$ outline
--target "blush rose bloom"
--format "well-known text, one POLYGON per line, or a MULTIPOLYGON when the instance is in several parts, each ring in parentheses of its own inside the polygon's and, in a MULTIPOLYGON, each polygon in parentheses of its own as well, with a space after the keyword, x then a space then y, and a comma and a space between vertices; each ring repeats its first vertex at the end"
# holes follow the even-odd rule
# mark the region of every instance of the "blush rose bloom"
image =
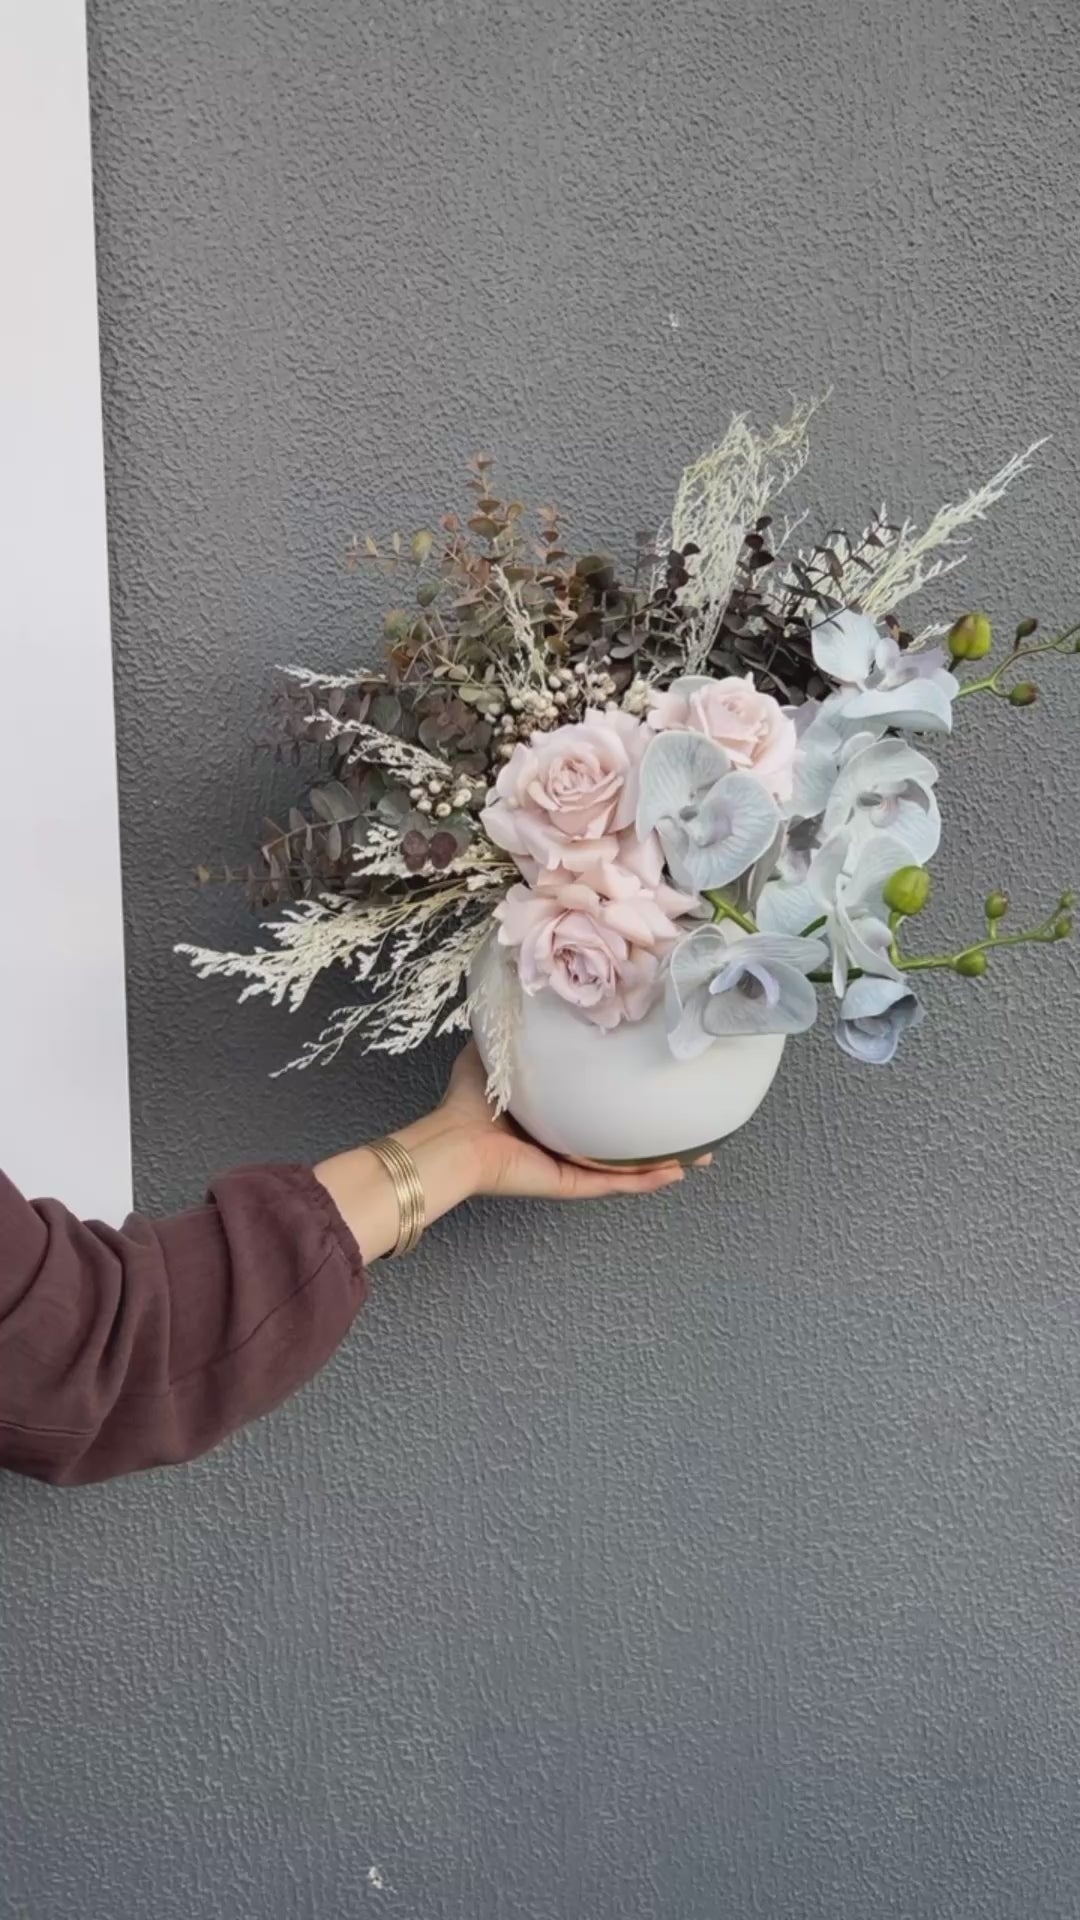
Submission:
POLYGON ((544 876, 536 887, 516 884, 496 910, 500 944, 515 950, 522 989, 533 996, 547 987, 602 1028, 613 1029, 623 1020, 641 1020, 660 995, 662 961, 681 932, 666 909, 699 904, 666 888, 664 904, 638 877, 621 867, 603 864, 580 877, 564 872, 544 876))
POLYGON ((733 770, 746 771, 757 777, 775 801, 782 803, 791 798, 797 741, 795 723, 772 696, 757 690, 749 673, 744 679, 734 676, 716 680, 693 676, 675 682, 669 690, 653 696, 647 722, 655 731, 680 730, 702 733, 728 753, 733 770))
POLYGON ((619 834, 631 825, 636 811, 639 764, 650 735, 637 719, 616 709, 587 712, 583 720, 546 733, 536 732, 528 743, 519 744, 496 780, 493 798, 482 814, 482 826, 495 844, 511 854, 525 872, 566 868, 576 872, 596 861, 616 858, 619 834))

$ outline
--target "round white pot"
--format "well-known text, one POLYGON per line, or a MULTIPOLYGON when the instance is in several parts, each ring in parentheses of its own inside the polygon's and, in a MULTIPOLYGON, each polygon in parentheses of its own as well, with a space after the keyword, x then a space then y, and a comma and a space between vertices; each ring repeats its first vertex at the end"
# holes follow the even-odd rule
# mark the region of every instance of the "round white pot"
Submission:
MULTIPOLYGON (((522 996, 512 1055, 510 1113, 521 1128, 543 1146, 565 1158, 594 1163, 639 1163, 700 1154, 744 1124, 756 1111, 776 1075, 784 1045, 784 1036, 719 1039, 695 1061, 676 1061, 668 1047, 662 1002, 639 1023, 624 1023, 612 1031, 601 1030, 547 988, 535 996, 522 996)), ((506 963, 492 942, 477 957, 477 975, 506 963)), ((474 1034, 486 1067, 489 1063, 482 1020, 474 1019, 474 1034)))

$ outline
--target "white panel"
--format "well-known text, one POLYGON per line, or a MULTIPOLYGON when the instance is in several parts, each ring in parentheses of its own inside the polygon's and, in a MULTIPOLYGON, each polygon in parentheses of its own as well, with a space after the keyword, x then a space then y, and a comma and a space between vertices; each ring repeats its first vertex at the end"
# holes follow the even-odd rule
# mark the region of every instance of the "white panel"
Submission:
POLYGON ((112 694, 84 0, 0 0, 0 633, 2 849, 0 856, 0 1164, 25 1191, 54 1194, 79 1212, 118 1220, 130 1205, 130 1144, 117 794, 112 694))

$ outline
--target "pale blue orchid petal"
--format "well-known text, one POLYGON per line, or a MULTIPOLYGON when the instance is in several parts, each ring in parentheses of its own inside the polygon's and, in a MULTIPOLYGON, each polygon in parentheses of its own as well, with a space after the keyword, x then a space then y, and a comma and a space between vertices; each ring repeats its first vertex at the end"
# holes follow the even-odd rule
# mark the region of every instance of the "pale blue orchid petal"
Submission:
POLYGON ((789 818, 796 819, 815 818, 823 813, 831 797, 839 771, 836 756, 822 748, 810 746, 800 748, 795 758, 791 798, 784 809, 789 818))
POLYGON ((701 929, 685 938, 672 953, 666 987, 666 1014, 670 1049, 680 1059, 695 1058, 713 1039, 754 1034, 784 1034, 805 1031, 816 1019, 817 995, 808 975, 827 961, 827 950, 824 941, 758 933, 730 940, 719 928, 701 929))
MULTIPOLYGON (((900 972, 890 956, 891 935, 887 922, 869 914, 849 915, 842 905, 838 908, 837 919, 839 936, 843 943, 845 958, 849 965, 871 975, 896 979, 900 977, 900 972)), ((847 977, 845 969, 843 987, 847 988, 847 977)))
POLYGON ((674 730, 658 733, 647 748, 641 764, 636 828, 638 839, 644 839, 665 819, 676 820, 686 807, 695 806, 700 797, 728 773, 730 764, 728 754, 702 734, 674 730))
POLYGON ((848 719, 857 722, 873 722, 917 732, 950 733, 952 728, 952 703, 956 693, 943 683, 951 681, 953 689, 958 690, 958 683, 952 675, 942 674, 934 678, 912 677, 893 687, 865 690, 855 694, 846 710, 848 719))
POLYGON ((667 1038, 669 1049, 677 1060, 691 1060, 698 1057, 712 1046, 715 1036, 706 1029, 702 1017, 705 1004, 705 995, 695 994, 685 1007, 678 1009, 673 1019, 669 1013, 667 1038))
POLYGON ((796 935, 821 916, 822 906, 818 895, 807 881, 792 883, 782 880, 773 880, 765 886, 758 900, 756 916, 758 925, 763 933, 796 935))
POLYGON ((883 888, 891 875, 910 863, 904 843, 896 836, 883 832, 875 835, 858 853, 851 867, 850 876, 842 888, 845 903, 851 912, 872 913, 882 918, 888 917, 883 896, 883 888))
POLYGON ((826 936, 832 952, 832 975, 834 991, 840 998, 845 990, 851 965, 879 975, 896 975, 897 970, 888 953, 890 938, 882 889, 891 874, 910 862, 903 843, 893 835, 877 831, 861 849, 856 847, 849 829, 830 835, 813 859, 808 880, 826 916, 826 936))
POLYGON ((938 779, 938 769, 932 761, 902 740, 894 738, 871 742, 845 754, 823 820, 822 830, 825 837, 849 823, 851 816, 874 796, 900 795, 905 787, 914 786, 929 792, 938 779))
POLYGON ((881 636, 873 619, 866 615, 844 609, 816 623, 811 630, 811 647, 815 663, 821 671, 834 680, 851 685, 863 686, 872 673, 881 636))
POLYGON ((854 847, 861 849, 869 839, 885 830, 906 848, 905 864, 926 865, 932 860, 940 845, 941 821, 937 802, 933 795, 919 792, 913 797, 889 798, 879 810, 862 812, 853 817, 851 829, 854 847), (883 817, 880 822, 877 816, 879 811, 883 817))
POLYGON ((807 877, 807 885, 817 905, 817 911, 831 909, 835 902, 840 882, 852 851, 851 834, 845 829, 829 836, 813 855, 807 877))
POLYGON ((939 775, 933 762, 900 739, 890 738, 865 746, 844 760, 821 825, 825 836, 844 827, 850 830, 855 848, 860 848, 877 833, 887 833, 905 846, 907 863, 925 864, 935 854, 940 838, 940 816, 931 790, 939 775))
MULTIPOLYGON (((894 670, 897 680, 921 680, 925 678, 932 678, 947 668, 944 647, 908 647, 901 654, 894 670)), ((885 685, 892 685, 892 680, 886 680, 885 685)), ((949 674, 949 680, 954 677, 949 674)))
POLYGON ((681 940, 672 951, 668 964, 668 980, 681 1008, 695 991, 703 989, 724 965, 731 951, 731 943, 718 926, 709 925, 696 929, 681 940))
POLYGON ((838 1044, 851 1057, 868 1064, 886 1064, 894 1058, 901 1036, 923 1019, 923 1010, 905 981, 864 976, 849 985, 843 999, 835 1031, 838 1044))
POLYGON ((785 966, 805 974, 822 966, 828 958, 827 946, 819 937, 798 938, 788 935, 761 932, 725 943, 724 966, 754 965, 771 969, 778 966, 785 966))
MULTIPOLYGON (((740 878, 775 840, 780 817, 775 803, 755 776, 745 773, 730 773, 713 785, 698 803, 685 804, 676 818, 662 816, 657 826, 675 883, 698 892, 721 888, 740 878)), ((649 748, 644 765, 648 764, 653 748, 649 748)), ((695 737, 666 735, 664 739, 695 737)))
POLYGON ((780 985, 774 974, 760 959, 756 962, 740 957, 730 961, 710 982, 707 991, 709 997, 716 997, 727 993, 744 981, 755 983, 767 1008, 774 1008, 780 1000, 780 985))
POLYGON ((722 992, 709 995, 701 1016, 706 1032, 717 1038, 757 1034, 789 1034, 807 1031, 816 1021, 818 1003, 815 988, 802 971, 779 963, 766 968, 761 962, 729 968, 729 983, 722 992))

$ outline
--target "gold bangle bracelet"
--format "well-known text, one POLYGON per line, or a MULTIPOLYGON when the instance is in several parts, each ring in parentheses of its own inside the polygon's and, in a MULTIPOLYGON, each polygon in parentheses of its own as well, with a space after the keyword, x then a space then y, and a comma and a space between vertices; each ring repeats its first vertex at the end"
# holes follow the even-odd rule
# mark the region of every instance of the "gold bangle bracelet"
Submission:
POLYGON ((398 1257, 415 1249, 424 1231, 426 1213, 424 1189, 413 1157, 396 1137, 390 1135, 369 1144, 369 1148, 386 1171, 393 1187, 398 1209, 398 1235, 390 1257, 398 1257))

